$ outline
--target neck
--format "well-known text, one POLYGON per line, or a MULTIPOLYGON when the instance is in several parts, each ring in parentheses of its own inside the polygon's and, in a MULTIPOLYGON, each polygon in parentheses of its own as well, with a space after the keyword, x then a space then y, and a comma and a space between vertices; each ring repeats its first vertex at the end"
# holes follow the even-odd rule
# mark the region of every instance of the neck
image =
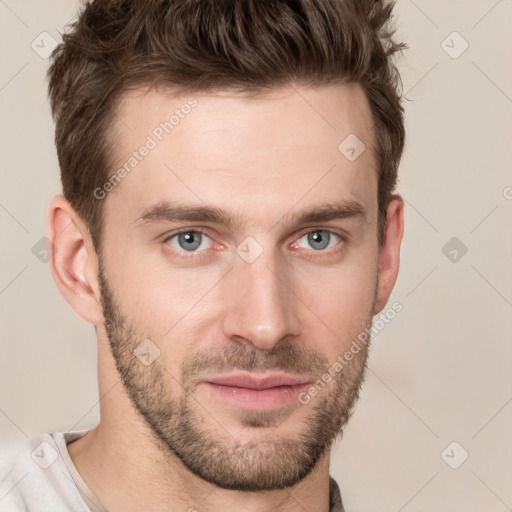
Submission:
POLYGON ((324 454, 315 468, 307 477, 294 486, 284 489, 260 492, 235 491, 223 489, 203 480, 192 473, 166 447, 160 446, 158 441, 149 440, 144 434, 130 435, 118 425, 112 428, 102 422, 82 438, 68 445, 70 456, 85 482, 101 503, 110 511, 138 512, 142 510, 210 512, 221 510, 226 512, 239 511, 242 499, 247 512, 284 512, 300 510, 319 512, 329 512, 329 453, 324 454))

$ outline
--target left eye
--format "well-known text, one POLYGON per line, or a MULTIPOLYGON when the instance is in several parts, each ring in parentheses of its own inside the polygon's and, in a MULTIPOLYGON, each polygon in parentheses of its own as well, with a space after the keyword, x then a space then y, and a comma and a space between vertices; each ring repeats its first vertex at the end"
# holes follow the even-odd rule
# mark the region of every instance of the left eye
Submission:
POLYGON ((340 239, 340 236, 330 231, 324 230, 314 230, 316 231, 311 231, 303 235, 299 240, 306 239, 308 244, 315 250, 322 250, 327 249, 333 247, 336 243, 336 239, 340 239))
POLYGON ((204 233, 197 231, 184 231, 171 236, 165 240, 169 243, 169 244, 179 250, 190 252, 200 249, 206 249, 211 247, 212 240, 204 233), (206 242, 206 245, 202 242, 206 242))

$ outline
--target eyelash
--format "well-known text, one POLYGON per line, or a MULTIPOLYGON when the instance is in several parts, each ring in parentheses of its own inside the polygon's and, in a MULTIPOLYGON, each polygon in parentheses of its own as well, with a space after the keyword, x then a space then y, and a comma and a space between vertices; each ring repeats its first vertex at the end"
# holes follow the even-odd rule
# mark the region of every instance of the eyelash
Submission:
MULTIPOLYGON (((294 243, 310 233, 321 232, 329 233, 340 239, 337 245, 332 248, 328 252, 324 250, 317 252, 326 253, 326 257, 332 256, 336 255, 342 251, 344 247, 344 238, 339 234, 329 229, 315 228, 316 229, 311 229, 304 232, 298 237, 294 243)), ((192 259, 202 258, 208 256, 205 254, 208 250, 194 251, 182 251, 172 248, 171 249, 173 254, 182 259, 190 261, 192 259)), ((183 229, 166 236, 162 243, 169 246, 168 242, 175 237, 176 237, 183 233, 196 233, 204 235, 211 239, 206 232, 196 229, 183 229)), ((319 256, 312 256, 307 253, 303 256, 309 259, 318 259, 319 256)))

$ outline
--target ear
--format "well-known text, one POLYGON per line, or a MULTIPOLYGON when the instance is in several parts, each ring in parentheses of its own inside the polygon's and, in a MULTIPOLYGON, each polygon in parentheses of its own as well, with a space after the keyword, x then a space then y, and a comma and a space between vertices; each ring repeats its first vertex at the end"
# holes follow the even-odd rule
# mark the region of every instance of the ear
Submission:
POLYGON ((97 279, 98 271, 98 259, 87 228, 69 202, 61 195, 56 195, 50 203, 47 220, 47 231, 49 240, 50 266, 54 280, 61 293, 77 314, 87 321, 96 325, 103 322, 103 315, 100 303, 100 293, 97 279))
POLYGON ((380 249, 377 294, 374 309, 374 316, 383 310, 388 300, 397 278, 400 260, 400 248, 403 235, 404 225, 403 210, 404 212, 404 203, 402 198, 394 194, 387 209, 386 226, 384 231, 380 249))

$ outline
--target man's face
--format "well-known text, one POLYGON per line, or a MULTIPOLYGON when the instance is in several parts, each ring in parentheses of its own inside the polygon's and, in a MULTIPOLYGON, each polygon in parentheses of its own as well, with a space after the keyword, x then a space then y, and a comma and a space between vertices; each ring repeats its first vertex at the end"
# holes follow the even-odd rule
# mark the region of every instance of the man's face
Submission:
POLYGON ((349 347, 358 334, 370 325, 375 303, 378 263, 377 224, 377 177, 372 122, 367 100, 358 85, 317 88, 283 88, 253 99, 237 93, 174 95, 162 92, 132 93, 122 102, 112 140, 118 170, 138 150, 129 172, 105 199, 105 238, 99 274, 106 332, 128 396, 146 420, 157 445, 169 448, 169 457, 178 456, 192 472, 222 488, 268 490, 293 485, 309 474, 347 421, 363 378, 368 350, 362 350, 306 404, 298 400, 349 347), (355 161, 337 148, 352 133, 367 146, 355 161), (224 218, 194 214, 182 219, 172 209, 179 207, 222 210, 224 218), (302 217, 335 206, 341 215, 302 217), (160 126, 178 109, 178 119, 167 133, 160 126), (265 375, 286 380, 261 380, 265 375), (145 143, 149 151, 138 151, 145 143))

